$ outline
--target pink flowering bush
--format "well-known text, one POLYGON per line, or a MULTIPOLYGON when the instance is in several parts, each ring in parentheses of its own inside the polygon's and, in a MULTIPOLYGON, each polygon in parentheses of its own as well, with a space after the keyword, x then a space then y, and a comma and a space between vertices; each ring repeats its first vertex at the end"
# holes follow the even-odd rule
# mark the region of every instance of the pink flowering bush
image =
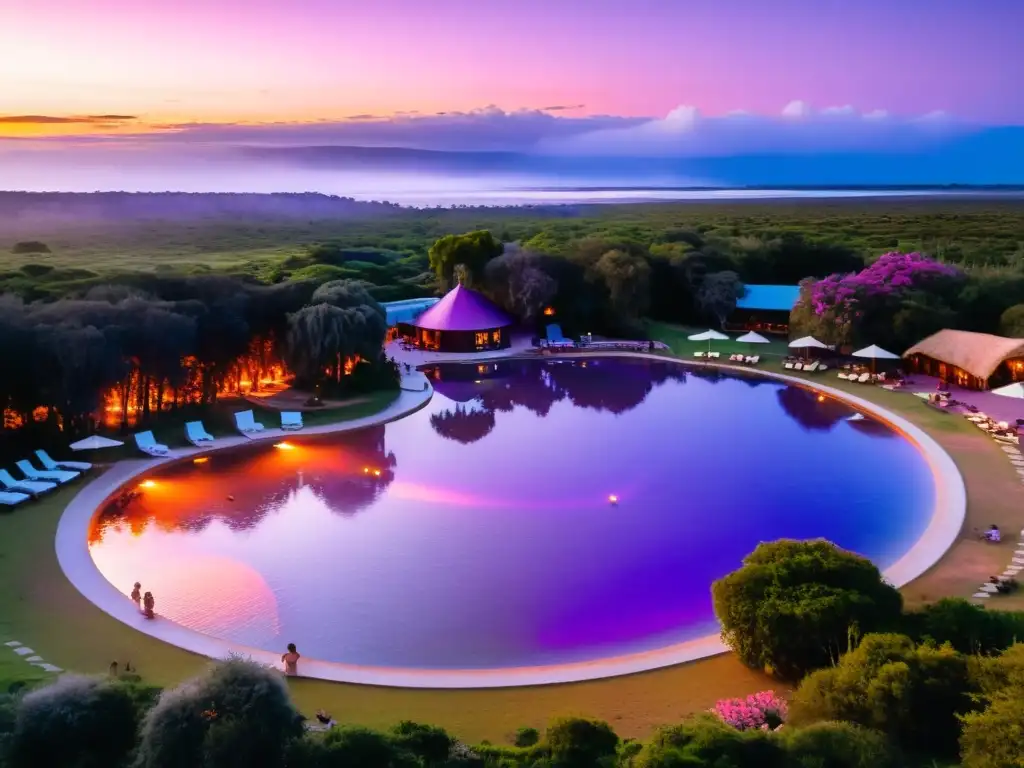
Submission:
POLYGON ((775 730, 785 721, 788 710, 787 702, 772 691, 763 691, 741 698, 720 700, 711 711, 725 723, 739 730, 752 730, 756 729, 775 730))
POLYGON ((885 254, 860 272, 844 274, 834 274, 819 280, 808 280, 801 284, 801 297, 797 306, 797 315, 809 326, 834 343, 846 342, 859 335, 856 331, 862 325, 872 326, 875 320, 886 318, 891 322, 892 316, 912 293, 923 291, 942 295, 948 287, 959 286, 965 277, 963 272, 954 266, 935 261, 923 254, 891 252, 885 254))

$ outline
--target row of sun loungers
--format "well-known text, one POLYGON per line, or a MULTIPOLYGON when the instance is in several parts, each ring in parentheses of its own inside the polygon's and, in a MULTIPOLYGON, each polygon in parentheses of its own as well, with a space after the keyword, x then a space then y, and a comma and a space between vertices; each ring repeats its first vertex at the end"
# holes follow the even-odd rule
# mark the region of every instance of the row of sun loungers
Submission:
POLYGON ((852 373, 846 373, 841 371, 837 374, 839 378, 852 382, 861 383, 872 383, 872 374, 866 372, 858 374, 854 372, 852 373))
POLYGON ((91 463, 73 461, 59 462, 52 459, 45 450, 36 450, 36 458, 45 469, 39 470, 28 460, 17 461, 16 466, 25 478, 18 481, 7 469, 0 470, 0 505, 12 507, 56 488, 79 477, 81 473, 92 468, 91 463))
POLYGON ((995 439, 1000 442, 1015 444, 1019 444, 1019 438, 1016 433, 1016 429, 1011 429, 1009 423, 1004 421, 998 422, 983 413, 977 412, 965 414, 967 419, 973 423, 980 429, 991 435, 995 439))
POLYGON ((791 361, 784 362, 783 367, 788 370, 794 370, 808 373, 828 371, 829 366, 816 360, 811 362, 791 361))
MULTIPOLYGON (((144 431, 134 435, 135 442, 140 451, 154 457, 165 457, 170 455, 169 447, 156 441, 152 431, 144 431)), ((187 441, 198 448, 214 442, 215 438, 206 429, 202 421, 193 421, 185 423, 185 434, 187 441)), ((255 420, 255 413, 251 410, 234 413, 236 427, 244 436, 253 436, 265 431, 266 427, 255 420)), ((288 431, 295 431, 303 428, 302 412, 281 412, 280 429, 288 431)))

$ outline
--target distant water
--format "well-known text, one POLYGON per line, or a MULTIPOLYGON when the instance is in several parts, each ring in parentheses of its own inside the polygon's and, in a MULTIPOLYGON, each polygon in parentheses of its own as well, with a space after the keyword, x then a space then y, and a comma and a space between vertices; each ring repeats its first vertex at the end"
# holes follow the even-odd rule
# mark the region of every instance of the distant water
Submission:
POLYGON ((849 407, 806 390, 762 378, 714 375, 668 363, 605 359, 569 362, 514 361, 439 368, 434 399, 424 410, 384 426, 316 441, 295 437, 293 451, 264 446, 163 470, 139 500, 99 516, 90 540, 93 559, 106 578, 127 594, 136 579, 155 594, 160 613, 197 631, 276 652, 295 641, 303 656, 364 665, 423 668, 485 668, 577 662, 663 647, 717 631, 709 593, 711 582, 736 568, 761 540, 825 537, 887 566, 899 559, 924 531, 934 503, 933 479, 922 455, 901 436, 871 418, 848 423, 849 407))

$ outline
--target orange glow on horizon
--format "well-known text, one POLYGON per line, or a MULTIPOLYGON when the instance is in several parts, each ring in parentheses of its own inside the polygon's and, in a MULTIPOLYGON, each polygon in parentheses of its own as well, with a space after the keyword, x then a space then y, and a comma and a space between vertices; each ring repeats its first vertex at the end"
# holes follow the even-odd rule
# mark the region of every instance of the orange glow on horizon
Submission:
POLYGON ((296 446, 293 445, 285 441, 286 442, 275 443, 274 447, 281 450, 285 450, 289 451, 294 450, 296 446))

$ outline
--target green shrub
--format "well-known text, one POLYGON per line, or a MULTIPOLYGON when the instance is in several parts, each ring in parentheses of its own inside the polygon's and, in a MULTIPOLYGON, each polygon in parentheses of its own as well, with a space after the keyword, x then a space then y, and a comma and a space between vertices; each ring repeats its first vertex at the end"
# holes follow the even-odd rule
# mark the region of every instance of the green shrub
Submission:
POLYGON ((51 249, 45 243, 38 241, 21 241, 14 245, 11 252, 16 255, 39 254, 47 254, 51 253, 51 249))
POLYGON ((406 750, 422 760, 426 766, 437 765, 447 760, 455 741, 444 729, 434 726, 418 724, 410 721, 402 721, 391 730, 394 743, 400 748, 406 750))
POLYGON ((962 599, 947 598, 906 614, 904 620, 905 632, 917 641, 930 639, 938 643, 950 643, 958 652, 987 654, 1003 651, 1019 639, 1024 640, 1024 612, 987 610, 962 599))
POLYGON ((138 753, 138 768, 279 768, 290 742, 303 734, 302 717, 292 704, 282 675, 276 671, 249 661, 235 659, 214 665, 206 674, 163 693, 143 722, 138 753))
POLYGON ((963 728, 960 740, 960 755, 964 768, 1017 768, 1024 765, 1024 687, 997 695, 983 711, 966 714, 963 718, 963 728))
POLYGON ((1005 336, 1012 338, 1024 338, 1024 304, 1016 304, 1006 309, 1000 316, 999 325, 999 331, 1005 336))
POLYGON ((126 687, 106 680, 68 675, 63 675, 56 682, 26 694, 21 700, 10 742, 9 762, 12 768, 38 768, 42 766, 59 766, 63 768, 115 768, 125 764, 134 745, 138 723, 138 715, 134 700, 126 687))
POLYGON ((785 755, 774 733, 758 730, 738 731, 710 714, 688 719, 680 724, 660 729, 635 759, 635 768, 673 768, 685 766, 703 766, 718 768, 745 768, 750 765, 759 768, 783 768, 785 755))
POLYGON ((319 766, 336 766, 340 768, 363 766, 370 768, 413 768, 423 765, 413 753, 400 747, 392 737, 387 734, 358 726, 339 726, 331 729, 320 741, 323 748, 323 762, 315 764, 319 766))
POLYGON ((948 646, 916 645, 908 637, 898 635, 867 635, 855 651, 844 655, 836 667, 816 671, 802 681, 791 702, 789 722, 798 726, 824 721, 846 721, 882 731, 907 751, 946 757, 955 755, 960 716, 974 709, 972 694, 979 688, 971 675, 967 657, 948 646))
POLYGON ((540 739, 540 733, 536 728, 528 727, 520 727, 516 732, 513 740, 514 746, 522 748, 531 747, 537 744, 540 739))
POLYGON ((742 567, 711 585, 715 611, 722 626, 723 639, 745 664, 754 668, 770 670, 786 679, 798 679, 809 671, 827 666, 852 645, 857 633, 885 630, 897 625, 901 617, 902 599, 898 591, 884 581, 877 567, 868 560, 822 540, 804 542, 790 540, 760 544, 745 560, 742 567))
POLYGON ((903 764, 892 746, 882 733, 849 722, 820 722, 804 728, 787 728, 779 733, 787 755, 787 768, 901 768, 903 764))
POLYGON ((544 744, 549 749, 553 764, 562 768, 592 768, 614 758, 619 740, 612 728, 605 722, 589 718, 567 717, 554 720, 548 727, 545 734, 544 744))

